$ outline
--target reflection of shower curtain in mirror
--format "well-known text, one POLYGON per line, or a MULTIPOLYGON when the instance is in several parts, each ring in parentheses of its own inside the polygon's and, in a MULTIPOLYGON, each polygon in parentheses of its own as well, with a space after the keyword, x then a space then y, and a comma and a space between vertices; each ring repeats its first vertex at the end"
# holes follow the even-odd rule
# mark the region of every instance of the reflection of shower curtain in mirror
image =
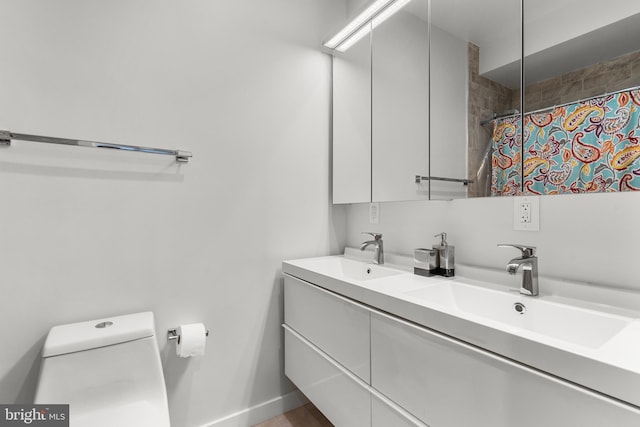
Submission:
POLYGON ((521 151, 519 116, 498 119, 494 121, 491 196, 628 191, 640 191, 640 90, 628 90, 605 96, 567 105, 539 113, 526 114, 524 120, 524 147, 521 151), (523 192, 520 187, 524 178, 523 192))

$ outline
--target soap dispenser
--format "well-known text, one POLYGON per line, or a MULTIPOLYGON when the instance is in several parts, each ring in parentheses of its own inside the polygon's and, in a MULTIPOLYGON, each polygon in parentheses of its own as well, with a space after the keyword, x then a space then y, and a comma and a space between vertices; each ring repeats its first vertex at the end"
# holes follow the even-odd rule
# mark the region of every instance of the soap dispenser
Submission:
POLYGON ((439 260, 439 269, 438 274, 445 277, 453 277, 455 274, 455 247, 447 244, 446 237, 446 232, 441 233, 437 234, 433 237, 441 237, 441 243, 433 245, 433 249, 437 251, 439 260))

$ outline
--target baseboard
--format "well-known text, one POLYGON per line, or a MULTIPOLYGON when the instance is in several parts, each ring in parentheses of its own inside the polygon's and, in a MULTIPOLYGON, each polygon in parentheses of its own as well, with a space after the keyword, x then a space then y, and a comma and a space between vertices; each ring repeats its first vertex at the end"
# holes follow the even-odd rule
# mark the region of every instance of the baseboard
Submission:
POLYGON ((281 396, 267 401, 235 413, 212 422, 201 427, 249 427, 303 405, 309 401, 300 391, 296 390, 281 396))

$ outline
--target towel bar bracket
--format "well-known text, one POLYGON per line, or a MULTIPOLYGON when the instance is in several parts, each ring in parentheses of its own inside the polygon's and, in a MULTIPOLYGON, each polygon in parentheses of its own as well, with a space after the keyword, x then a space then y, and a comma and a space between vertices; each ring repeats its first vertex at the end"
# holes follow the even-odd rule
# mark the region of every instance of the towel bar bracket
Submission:
POLYGON ((192 157, 192 153, 188 151, 178 150, 177 149, 176 156, 176 161, 181 162, 189 162, 190 158, 192 157))
POLYGON ((11 144, 11 136, 10 132, 6 131, 0 130, 0 145, 10 146, 11 144))

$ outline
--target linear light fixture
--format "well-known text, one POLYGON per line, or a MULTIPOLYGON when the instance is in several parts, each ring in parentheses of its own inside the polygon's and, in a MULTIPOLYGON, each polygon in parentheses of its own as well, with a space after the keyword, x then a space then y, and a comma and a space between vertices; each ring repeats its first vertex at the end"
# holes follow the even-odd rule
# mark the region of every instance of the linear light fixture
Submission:
POLYGON ((352 46, 359 40, 368 34, 371 30, 379 25, 391 16, 405 5, 412 0, 376 0, 362 12, 353 19, 342 29, 327 41, 323 46, 340 52, 344 52, 352 46))

